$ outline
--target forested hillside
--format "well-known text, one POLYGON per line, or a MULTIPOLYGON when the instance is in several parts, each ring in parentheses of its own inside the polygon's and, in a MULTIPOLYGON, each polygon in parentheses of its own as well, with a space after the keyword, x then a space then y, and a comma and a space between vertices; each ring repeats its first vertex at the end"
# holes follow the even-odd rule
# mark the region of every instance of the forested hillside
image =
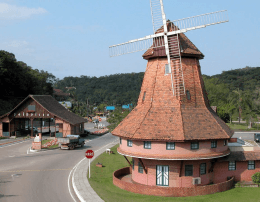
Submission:
MULTIPOLYGON (((249 120, 256 118, 256 114, 259 113, 260 105, 260 67, 245 67, 247 68, 225 71, 221 74, 212 76, 203 75, 203 77, 210 104, 218 107, 218 113, 220 117, 226 121, 228 121, 232 118, 239 116, 249 120)), ((73 100, 76 101, 86 103, 97 106, 102 103, 108 105, 121 105, 131 103, 136 104, 139 94, 144 73, 137 73, 119 74, 100 77, 89 77, 85 76, 77 77, 66 77, 55 84, 55 88, 61 89, 72 94, 73 100), (67 91, 64 87, 76 87, 76 90, 67 91)))
MULTIPOLYGON (((143 72, 137 73, 118 74, 99 77, 79 76, 81 77, 66 77, 61 80, 56 79, 54 75, 42 70, 34 69, 23 62, 16 60, 14 54, 4 51, 0 51, 0 115, 9 111, 23 99, 30 94, 53 94, 53 88, 60 89, 67 93, 70 93, 70 99, 74 104, 71 110, 78 114, 85 116, 92 112, 94 106, 98 106, 98 110, 102 110, 107 105, 116 105, 118 106, 131 103, 135 105, 137 101, 139 94, 144 74, 143 72), (73 88, 65 88, 67 87, 75 87, 73 88)), ((228 121, 241 117, 249 121, 256 119, 260 112, 260 67, 244 67, 246 68, 225 71, 220 74, 212 76, 203 75, 204 82, 210 103, 210 105, 218 107, 218 114, 223 120, 228 121)))
POLYGON ((39 71, 38 69, 33 69, 25 63, 20 61, 17 61, 14 54, 1 50, 0 51, 0 116, 8 112, 27 96, 30 94, 35 94, 42 95, 47 94, 52 95, 53 91, 53 86, 52 86, 55 81, 55 76, 43 70, 39 71))
POLYGON ((113 75, 98 77, 100 78, 94 77, 83 76, 79 77, 66 77, 56 83, 55 88, 61 89, 65 92, 69 92, 72 93, 75 99, 74 100, 87 102, 90 104, 98 105, 102 103, 106 103, 108 105, 121 105, 131 103, 136 103, 138 98, 140 89, 144 74, 143 71, 139 73, 117 74, 113 75), (76 87, 76 90, 67 91, 66 87, 76 87))

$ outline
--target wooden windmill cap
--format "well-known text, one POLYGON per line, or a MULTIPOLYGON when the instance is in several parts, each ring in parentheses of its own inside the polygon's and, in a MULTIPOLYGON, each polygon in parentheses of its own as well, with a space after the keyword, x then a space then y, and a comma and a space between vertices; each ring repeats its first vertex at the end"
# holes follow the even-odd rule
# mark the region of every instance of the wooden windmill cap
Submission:
MULTIPOLYGON (((195 57, 199 59, 203 59, 204 57, 203 53, 190 41, 184 33, 180 33, 182 34, 179 34, 179 39, 181 51, 181 56, 184 57, 195 57)), ((159 48, 156 48, 156 50, 153 48, 148 49, 143 55, 143 58, 149 60, 147 59, 158 57, 166 57, 165 48, 163 47, 159 48)), ((172 22, 168 21, 167 24, 168 29, 169 31, 173 31, 172 28, 173 27, 178 30, 178 29, 172 22)), ((156 34, 164 32, 163 25, 161 28, 156 31, 156 34)))

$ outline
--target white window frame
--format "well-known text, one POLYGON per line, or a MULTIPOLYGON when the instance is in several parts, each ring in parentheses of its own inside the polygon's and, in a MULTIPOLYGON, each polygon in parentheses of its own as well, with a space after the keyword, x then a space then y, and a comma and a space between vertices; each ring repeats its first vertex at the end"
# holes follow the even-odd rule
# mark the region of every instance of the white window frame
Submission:
POLYGON ((151 141, 144 141, 144 149, 151 149, 151 141))
POLYGON ((127 145, 128 147, 132 147, 133 143, 132 140, 127 140, 127 145))
POLYGON ((229 172, 230 171, 236 170, 236 161, 229 161, 228 168, 229 172))
POLYGON ((175 142, 166 142, 166 150, 175 150, 175 142))
POLYGON ((156 185, 159 186, 169 186, 169 166, 163 165, 156 165, 156 185))

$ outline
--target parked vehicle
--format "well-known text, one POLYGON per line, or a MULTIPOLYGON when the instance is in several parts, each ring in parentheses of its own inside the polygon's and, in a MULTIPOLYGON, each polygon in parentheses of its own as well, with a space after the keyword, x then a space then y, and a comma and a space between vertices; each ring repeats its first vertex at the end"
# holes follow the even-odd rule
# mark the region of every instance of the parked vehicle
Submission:
POLYGON ((58 141, 60 149, 68 149, 72 150, 76 147, 79 146, 83 147, 85 143, 85 140, 80 138, 80 135, 67 135, 67 137, 56 138, 58 139, 58 141))
POLYGON ((84 133, 80 134, 81 137, 85 137, 89 135, 90 134, 92 133, 88 130, 84 129, 84 133))
POLYGON ((99 123, 99 121, 100 120, 96 119, 91 122, 93 123, 99 123))
POLYGON ((254 141, 256 142, 260 142, 260 133, 255 133, 254 136, 254 141))

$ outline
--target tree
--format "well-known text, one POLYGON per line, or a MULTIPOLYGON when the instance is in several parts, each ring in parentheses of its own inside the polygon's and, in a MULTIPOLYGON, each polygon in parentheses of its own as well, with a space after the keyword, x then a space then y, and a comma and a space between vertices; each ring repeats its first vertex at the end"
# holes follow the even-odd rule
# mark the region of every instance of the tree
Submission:
POLYGON ((121 109, 116 108, 110 115, 109 119, 107 120, 110 125, 108 127, 110 130, 111 131, 118 126, 119 123, 129 114, 129 110, 124 111, 120 108, 121 109))

